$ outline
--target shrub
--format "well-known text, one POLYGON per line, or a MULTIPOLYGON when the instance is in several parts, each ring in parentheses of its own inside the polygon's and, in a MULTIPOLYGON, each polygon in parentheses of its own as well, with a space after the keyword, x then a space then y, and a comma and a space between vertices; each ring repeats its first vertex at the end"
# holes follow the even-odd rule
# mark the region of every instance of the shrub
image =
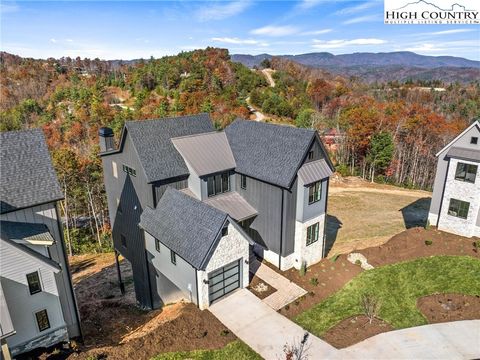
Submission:
POLYGON ((332 262, 336 262, 340 255, 341 254, 335 254, 331 259, 332 262))
POLYGON ((310 279, 310 284, 314 286, 318 286, 319 283, 318 278, 314 277, 310 279))
POLYGON ((287 311, 289 310, 290 306, 289 305, 285 305, 284 309, 287 311))
POLYGON ((300 267, 299 272, 300 276, 304 277, 307 271, 307 266, 305 261, 302 261, 301 267, 300 267))
POLYGON ((433 244, 433 241, 431 240, 425 240, 425 245, 429 246, 433 244))
POLYGON ((425 230, 429 230, 431 227, 430 221, 428 220, 427 219, 425 226, 425 230))
POLYGON ((476 240, 478 241, 474 241, 473 245, 476 252, 480 249, 480 240, 476 240))
POLYGON ((338 165, 337 165, 335 170, 343 177, 345 177, 351 175, 350 167, 348 165, 344 164, 340 164, 338 165))
POLYGON ((375 296, 371 294, 366 293, 361 296, 360 302, 361 300, 361 305, 365 315, 369 320, 370 325, 372 322, 377 316, 380 310, 381 305, 379 299, 375 296))
POLYGON ((362 263, 358 258, 355 262, 355 264, 361 266, 362 263))
POLYGON ((220 333, 221 336, 226 336, 230 334, 230 331, 226 329, 223 329, 220 333))

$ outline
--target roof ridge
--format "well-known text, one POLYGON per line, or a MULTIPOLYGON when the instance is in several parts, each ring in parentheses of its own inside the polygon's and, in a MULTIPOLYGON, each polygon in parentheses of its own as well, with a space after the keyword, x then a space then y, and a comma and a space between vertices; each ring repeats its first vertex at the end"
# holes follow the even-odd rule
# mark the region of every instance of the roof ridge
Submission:
POLYGON ((149 122, 162 121, 169 120, 182 119, 186 118, 195 117, 203 115, 205 115, 209 116, 209 113, 205 112, 200 113, 184 115, 173 116, 169 117, 157 118, 151 119, 147 119, 129 120, 124 123, 127 124, 133 124, 149 122))
POLYGON ((212 131, 203 133, 187 135, 183 136, 175 137, 170 138, 170 140, 174 140, 188 138, 204 136, 215 134, 220 134, 225 132, 223 131, 219 131, 216 130, 212 131))

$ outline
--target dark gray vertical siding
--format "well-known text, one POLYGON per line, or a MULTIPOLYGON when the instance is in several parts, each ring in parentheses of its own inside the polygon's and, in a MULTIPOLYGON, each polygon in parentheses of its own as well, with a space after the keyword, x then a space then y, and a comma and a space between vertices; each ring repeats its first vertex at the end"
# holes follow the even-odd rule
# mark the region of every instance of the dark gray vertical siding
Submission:
POLYGON ((123 150, 121 153, 103 157, 104 175, 112 229, 113 242, 115 247, 131 264, 137 301, 144 307, 152 307, 149 279, 149 271, 146 260, 145 243, 143 231, 138 226, 143 209, 147 206, 153 207, 153 195, 152 186, 148 184, 135 150, 127 133, 123 150), (127 175, 123 170, 123 164, 136 169, 136 176, 127 175), (116 161, 118 178, 113 177, 112 161, 116 161), (121 244, 121 235, 125 236, 127 245, 125 248, 121 244), (117 199, 120 201, 121 213, 118 209, 117 199))
POLYGON ((325 158, 325 155, 319 143, 319 141, 317 137, 315 137, 315 141, 313 143, 311 147, 307 153, 307 155, 304 163, 307 163, 312 161, 319 160, 325 158), (312 151, 313 151, 313 159, 308 159, 308 152, 312 151))
POLYGON ((283 243, 281 256, 286 256, 292 254, 294 251, 295 233, 296 217, 297 195, 297 188, 298 178, 296 178, 292 186, 291 190, 283 189, 284 198, 283 227, 282 231, 283 231, 282 241, 283 243))
POLYGON ((281 188, 275 186, 249 177, 247 177, 247 188, 243 190, 240 186, 240 174, 236 174, 235 188, 237 192, 249 202, 259 213, 254 219, 250 226, 251 229, 247 231, 254 241, 265 247, 269 250, 279 253, 280 251, 281 230, 282 196, 282 192, 281 188))
POLYGON ((155 197, 155 202, 154 206, 156 207, 156 205, 161 198, 168 187, 170 187, 174 188, 178 190, 184 189, 188 187, 188 179, 186 178, 184 179, 168 183, 162 183, 156 184, 154 185, 155 197))

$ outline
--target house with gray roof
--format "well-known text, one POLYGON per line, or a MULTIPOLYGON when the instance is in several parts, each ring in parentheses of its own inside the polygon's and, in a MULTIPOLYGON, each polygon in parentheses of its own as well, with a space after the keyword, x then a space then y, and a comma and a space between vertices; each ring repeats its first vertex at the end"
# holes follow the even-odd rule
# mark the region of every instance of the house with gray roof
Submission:
POLYGON ((248 284, 249 259, 255 254, 283 270, 316 263, 325 255, 324 232, 329 178, 334 168, 317 133, 311 130, 237 119, 223 131, 215 131, 207 113, 190 116, 153 120, 127 122, 116 147, 111 129, 105 128, 100 129, 100 146, 115 249, 132 264, 135 289, 138 303, 147 308, 154 308, 181 298, 191 301, 203 308, 226 294, 248 284))
POLYGON ((476 236, 480 238, 480 173, 479 169, 480 161, 480 123, 478 119, 436 154, 437 158, 437 168, 428 220, 430 224, 441 230, 468 237, 476 236))
POLYGON ((0 258, 1 270, 0 279, 1 287, 0 302, 2 315, 0 319, 2 350, 8 349, 14 355, 29 351, 39 347, 48 347, 64 341, 81 336, 80 320, 68 266, 57 204, 63 197, 48 151, 42 130, 35 130, 4 132, 0 134, 0 200, 1 204, 0 219, 0 258))

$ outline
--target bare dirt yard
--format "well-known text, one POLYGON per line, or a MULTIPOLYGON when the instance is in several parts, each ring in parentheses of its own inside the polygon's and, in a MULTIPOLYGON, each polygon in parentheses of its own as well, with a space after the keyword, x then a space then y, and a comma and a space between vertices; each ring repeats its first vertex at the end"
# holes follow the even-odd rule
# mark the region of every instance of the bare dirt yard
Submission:
POLYGON ((118 285, 113 253, 102 254, 75 256, 70 259, 73 280, 79 304, 85 343, 79 346, 79 352, 69 355, 73 359, 148 359, 160 353, 176 351, 187 351, 199 349, 220 349, 237 338, 208 311, 200 311, 195 305, 182 303, 166 306, 162 310, 144 311, 136 307, 131 269, 127 261, 121 261, 122 273, 126 287, 126 295, 121 295, 118 285))
POLYGON ((431 199, 431 193, 419 190, 410 190, 388 185, 373 184, 356 177, 332 178, 329 191, 327 223, 327 247, 329 257, 342 253, 348 253, 354 250, 383 244, 393 236, 407 229, 419 226, 425 226, 431 199))

